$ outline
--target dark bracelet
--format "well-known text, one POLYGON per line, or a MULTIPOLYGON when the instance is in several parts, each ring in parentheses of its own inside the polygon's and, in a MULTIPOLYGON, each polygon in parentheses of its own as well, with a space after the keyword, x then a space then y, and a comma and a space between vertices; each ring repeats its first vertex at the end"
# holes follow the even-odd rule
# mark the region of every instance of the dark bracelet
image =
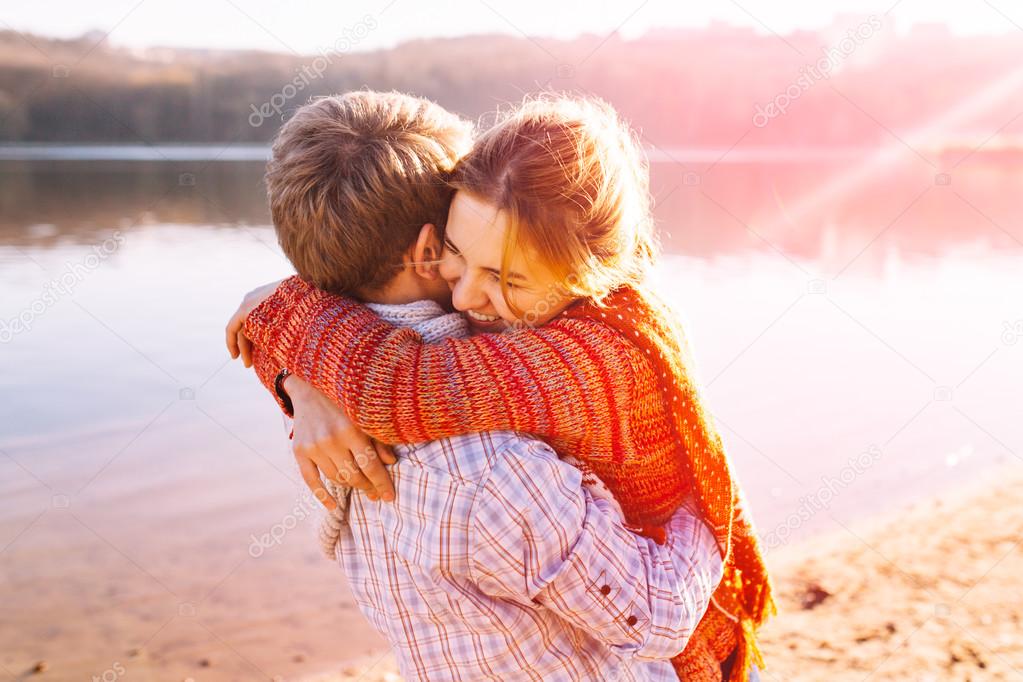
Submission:
POLYGON ((287 414, 292 417, 294 416, 294 410, 292 401, 290 397, 284 389, 283 383, 286 378, 292 374, 288 368, 283 368, 277 375, 274 382, 274 389, 277 396, 284 408, 287 414))

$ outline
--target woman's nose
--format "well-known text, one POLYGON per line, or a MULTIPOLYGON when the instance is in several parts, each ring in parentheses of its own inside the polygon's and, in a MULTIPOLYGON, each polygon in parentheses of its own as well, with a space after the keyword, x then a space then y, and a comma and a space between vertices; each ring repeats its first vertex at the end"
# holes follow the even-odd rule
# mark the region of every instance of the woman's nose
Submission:
POLYGON ((471 276, 467 273, 463 273, 454 284, 452 291, 452 304, 456 309, 461 311, 477 309, 486 307, 487 301, 486 295, 479 283, 479 278, 471 276))

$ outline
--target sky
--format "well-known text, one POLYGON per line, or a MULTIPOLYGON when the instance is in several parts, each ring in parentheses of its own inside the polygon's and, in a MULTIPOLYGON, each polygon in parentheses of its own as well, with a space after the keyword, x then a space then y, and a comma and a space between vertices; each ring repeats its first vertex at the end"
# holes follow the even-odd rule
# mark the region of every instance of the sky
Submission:
POLYGON ((786 34, 798 28, 812 29, 833 25, 836 14, 882 14, 901 31, 916 23, 944 23, 956 34, 1023 32, 1023 8, 1017 0, 819 0, 816 4, 800 0, 723 0, 699 3, 676 0, 442 0, 430 3, 419 0, 292 0, 100 0, 84 3, 79 0, 41 0, 8 4, 0 16, 0 28, 58 37, 75 37, 92 30, 108 33, 111 44, 132 47, 165 46, 232 49, 247 48, 308 54, 323 51, 347 36, 352 50, 382 49, 410 39, 488 33, 569 38, 584 33, 605 35, 617 30, 625 38, 635 37, 655 28, 702 27, 715 20, 752 28, 758 32, 786 34))

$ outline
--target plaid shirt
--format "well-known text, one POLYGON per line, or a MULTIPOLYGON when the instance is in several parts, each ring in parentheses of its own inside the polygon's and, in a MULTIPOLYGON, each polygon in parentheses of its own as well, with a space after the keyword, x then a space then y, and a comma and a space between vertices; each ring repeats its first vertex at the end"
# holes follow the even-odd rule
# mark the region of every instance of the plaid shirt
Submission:
POLYGON ((397 448, 399 459, 391 471, 397 494, 394 503, 370 501, 361 491, 352 492, 347 523, 341 529, 339 556, 361 611, 392 644, 404 678, 410 680, 678 680, 667 658, 680 653, 704 612, 723 571, 714 537, 692 509, 685 505, 672 517, 664 546, 625 530, 618 513, 583 487, 580 470, 560 460, 548 445, 520 434, 493 431, 397 448))

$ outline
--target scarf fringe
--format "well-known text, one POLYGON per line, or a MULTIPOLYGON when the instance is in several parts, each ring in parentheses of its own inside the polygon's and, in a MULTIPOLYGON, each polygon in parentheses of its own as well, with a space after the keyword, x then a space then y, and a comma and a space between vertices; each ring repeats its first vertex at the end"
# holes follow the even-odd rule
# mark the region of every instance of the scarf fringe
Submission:
POLYGON ((736 634, 738 641, 736 658, 727 682, 748 682, 751 669, 755 663, 760 670, 765 669, 764 661, 756 641, 754 623, 749 619, 743 619, 741 625, 737 630, 736 634))

